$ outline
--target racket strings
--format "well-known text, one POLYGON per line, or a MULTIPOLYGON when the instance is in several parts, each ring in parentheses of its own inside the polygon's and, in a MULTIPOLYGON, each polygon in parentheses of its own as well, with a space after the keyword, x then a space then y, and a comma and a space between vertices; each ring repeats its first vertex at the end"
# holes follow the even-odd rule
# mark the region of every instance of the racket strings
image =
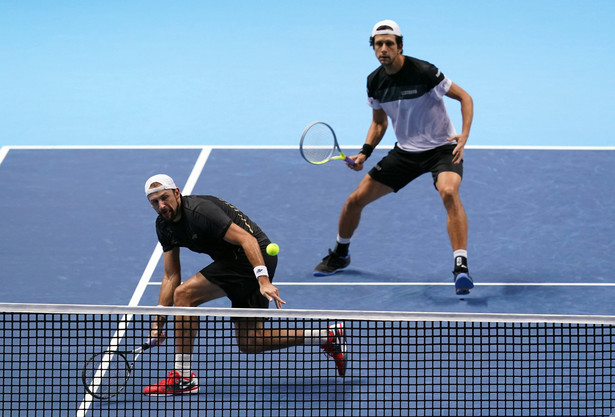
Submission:
POLYGON ((304 134, 301 144, 301 153, 308 162, 315 163, 323 163, 329 160, 333 155, 335 148, 335 139, 331 130, 326 124, 316 123, 310 127, 304 134))
POLYGON ((107 398, 120 392, 124 387, 130 375, 130 365, 124 356, 119 353, 112 354, 108 353, 104 353, 98 355, 89 362, 84 370, 84 381, 90 392, 93 396, 100 398, 107 398))

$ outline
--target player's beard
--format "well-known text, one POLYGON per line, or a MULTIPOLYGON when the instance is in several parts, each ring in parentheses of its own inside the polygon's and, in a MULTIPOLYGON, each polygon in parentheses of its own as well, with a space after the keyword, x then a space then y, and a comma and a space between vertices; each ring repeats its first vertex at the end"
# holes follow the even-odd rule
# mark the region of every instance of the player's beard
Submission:
POLYGON ((170 207, 160 211, 159 214, 164 220, 169 221, 175 221, 177 217, 177 212, 173 209, 170 207))

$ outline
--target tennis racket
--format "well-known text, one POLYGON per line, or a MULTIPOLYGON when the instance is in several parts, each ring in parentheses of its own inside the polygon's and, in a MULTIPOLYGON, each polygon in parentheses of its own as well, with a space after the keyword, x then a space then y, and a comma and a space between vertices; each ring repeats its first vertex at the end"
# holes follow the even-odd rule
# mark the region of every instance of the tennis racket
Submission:
POLYGON ((320 165, 332 160, 343 160, 350 165, 355 165, 355 161, 344 155, 340 148, 334 131, 332 127, 326 123, 320 121, 316 121, 309 124, 304 130, 301 136, 300 145, 300 151, 303 158, 308 162, 312 164, 320 165))
POLYGON ((141 346, 131 351, 107 350, 96 354, 89 358, 82 369, 82 382, 87 392, 95 398, 105 400, 115 396, 124 390, 131 375, 135 363, 144 351, 161 343, 164 339, 164 335, 159 338, 153 338, 149 340, 141 346))

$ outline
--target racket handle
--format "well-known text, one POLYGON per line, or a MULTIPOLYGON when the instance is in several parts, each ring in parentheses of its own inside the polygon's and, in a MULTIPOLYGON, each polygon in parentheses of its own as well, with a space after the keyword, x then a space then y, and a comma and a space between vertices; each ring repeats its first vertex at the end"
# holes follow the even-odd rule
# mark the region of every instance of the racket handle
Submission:
POLYGON ((158 345, 162 343, 165 339, 166 337, 166 333, 162 332, 158 337, 152 338, 147 341, 147 342, 143 344, 142 348, 145 350, 158 345))
POLYGON ((345 157, 345 162, 352 166, 355 166, 356 164, 354 160, 349 157, 345 157))

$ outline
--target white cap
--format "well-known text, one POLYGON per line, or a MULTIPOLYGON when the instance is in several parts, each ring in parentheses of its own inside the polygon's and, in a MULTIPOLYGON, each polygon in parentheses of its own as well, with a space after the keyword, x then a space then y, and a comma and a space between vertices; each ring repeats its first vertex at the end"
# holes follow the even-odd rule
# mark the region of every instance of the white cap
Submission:
POLYGON ((172 178, 167 175, 163 174, 158 174, 151 177, 146 181, 145 186, 145 190, 146 196, 159 191, 166 190, 173 190, 177 188, 172 178), (150 188, 153 183, 158 183, 162 185, 154 188, 150 188))
POLYGON ((379 35, 389 35, 402 36, 401 30, 396 22, 392 20, 384 20, 375 24, 372 30, 372 37, 379 35), (378 28, 383 26, 387 26, 392 29, 382 29, 378 30, 378 28))

